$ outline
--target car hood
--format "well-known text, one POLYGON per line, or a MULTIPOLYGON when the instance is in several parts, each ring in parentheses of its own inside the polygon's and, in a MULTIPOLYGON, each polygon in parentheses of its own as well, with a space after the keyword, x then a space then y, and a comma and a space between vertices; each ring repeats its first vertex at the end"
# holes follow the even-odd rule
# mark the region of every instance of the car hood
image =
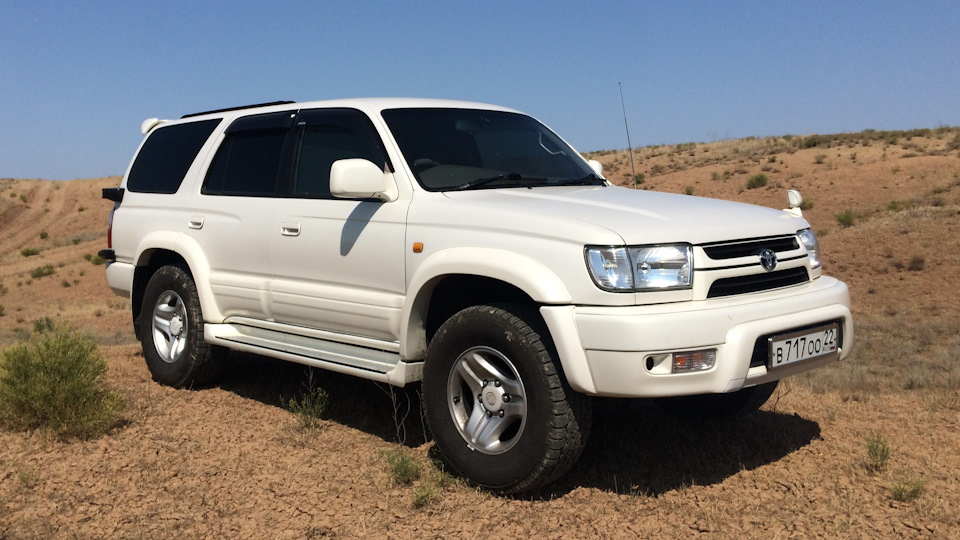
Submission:
POLYGON ((795 233, 809 226, 805 220, 779 210, 722 200, 650 191, 643 191, 613 186, 550 187, 489 189, 445 193, 462 219, 476 209, 483 212, 486 227, 496 228, 496 223, 505 228, 547 236, 576 233, 578 223, 584 234, 582 239, 585 243, 644 244, 683 242, 698 244, 720 241, 795 233), (610 233, 620 237, 615 240, 610 233))

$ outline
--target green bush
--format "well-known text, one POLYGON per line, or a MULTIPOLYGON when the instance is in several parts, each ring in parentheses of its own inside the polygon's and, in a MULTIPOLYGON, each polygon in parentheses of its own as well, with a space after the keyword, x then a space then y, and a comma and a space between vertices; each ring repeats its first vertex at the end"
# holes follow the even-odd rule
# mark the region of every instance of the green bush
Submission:
POLYGON ((18 343, 0 352, 0 423, 9 428, 20 430, 35 429, 48 429, 61 438, 91 438, 101 435, 119 422, 125 403, 119 394, 105 388, 103 380, 107 367, 92 338, 65 328, 60 328, 54 331, 38 333, 27 342, 18 343))
POLYGON ((867 468, 874 472, 880 472, 886 468, 891 456, 891 449, 885 438, 880 433, 871 433, 866 438, 868 457, 867 468))
POLYGON ((36 279, 54 274, 55 270, 53 266, 49 264, 43 266, 35 268, 30 274, 31 278, 36 279))
POLYGON ((827 156, 826 154, 820 153, 821 154, 816 154, 814 158, 814 162, 817 164, 821 164, 825 163, 827 156))
POLYGON ((26 257, 35 256, 39 254, 39 250, 36 248, 31 248, 23 248, 20 252, 22 256, 26 257))
POLYGON ((395 449, 384 453, 384 458, 387 462, 391 478, 394 482, 400 485, 411 485, 414 481, 419 479, 421 474, 420 466, 416 462, 401 446, 395 449))
POLYGON ((847 209, 835 215, 838 222, 844 227, 849 227, 854 225, 856 217, 854 211, 847 209))
POLYGON ((684 192, 687 195, 693 195, 694 191, 694 187, 689 185, 685 187, 684 192))
POLYGON ((747 179, 747 189, 754 189, 766 186, 768 182, 768 178, 765 174, 761 173, 757 173, 747 179))
POLYGON ((41 240, 42 239, 43 240, 48 238, 48 234, 46 231, 42 231, 39 236, 41 240))

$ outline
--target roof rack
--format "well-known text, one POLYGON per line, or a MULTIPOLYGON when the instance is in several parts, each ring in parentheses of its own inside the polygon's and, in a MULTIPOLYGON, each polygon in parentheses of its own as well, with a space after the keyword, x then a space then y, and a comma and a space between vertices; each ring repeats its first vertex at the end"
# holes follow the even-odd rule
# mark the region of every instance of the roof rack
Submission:
POLYGON ((290 104, 295 103, 294 101, 276 101, 272 102, 240 106, 207 111, 189 114, 183 116, 180 118, 186 118, 209 114, 233 111, 238 110, 261 107, 290 104))

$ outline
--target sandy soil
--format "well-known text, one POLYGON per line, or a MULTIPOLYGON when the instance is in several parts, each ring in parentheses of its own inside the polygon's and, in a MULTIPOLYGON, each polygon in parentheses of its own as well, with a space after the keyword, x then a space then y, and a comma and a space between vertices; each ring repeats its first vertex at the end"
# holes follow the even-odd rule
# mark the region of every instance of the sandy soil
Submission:
MULTIPOLYGON (((109 366, 108 381, 129 402, 123 424, 99 440, 60 442, 42 432, 0 432, 0 538, 220 538, 426 538, 539 537, 552 538, 717 537, 960 537, 960 308, 956 292, 960 281, 960 154, 949 148, 954 132, 923 137, 785 152, 779 140, 761 139, 643 150, 637 154, 638 171, 647 175, 641 188, 723 198, 782 208, 787 188, 798 188, 813 205, 804 214, 821 236, 826 271, 851 285, 857 326, 857 346, 849 361, 788 381, 760 413, 737 423, 678 422, 644 401, 598 400, 591 441, 576 468, 548 490, 525 497, 502 497, 479 491, 441 472, 415 412, 398 428, 387 388, 322 371, 317 378, 332 400, 320 428, 304 429, 280 403, 303 389, 304 368, 250 355, 235 355, 220 385, 203 390, 175 390, 152 383, 133 335, 125 300, 110 294, 100 267, 84 259, 104 246, 109 203, 99 199, 99 189, 119 184, 119 178, 74 181, 0 180, 0 347, 29 332, 35 319, 47 317, 96 333, 109 366), (387 455, 400 449, 421 466, 421 477, 410 485, 399 485, 390 473, 387 455), (891 445, 891 459, 881 471, 870 470, 866 440, 881 435, 891 445), (919 498, 899 502, 894 492, 909 485, 923 485, 919 498), (746 178, 762 170, 770 179, 766 188, 746 189, 746 178), (853 226, 843 227, 835 216, 848 208, 856 214, 853 226), (50 277, 30 278, 31 270, 49 264, 56 270, 50 277), (38 255, 23 256, 24 248, 37 248, 38 255)), ((630 164, 623 153, 602 155, 609 178, 626 183, 630 164)), ((414 392, 394 394, 401 409, 417 407, 414 392)))

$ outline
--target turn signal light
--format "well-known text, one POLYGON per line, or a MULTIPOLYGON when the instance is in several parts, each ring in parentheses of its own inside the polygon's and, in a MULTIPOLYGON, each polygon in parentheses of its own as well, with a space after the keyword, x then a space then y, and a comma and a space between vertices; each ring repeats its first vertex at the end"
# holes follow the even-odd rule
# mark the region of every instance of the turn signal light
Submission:
POLYGON ((716 349, 681 352, 673 353, 672 364, 672 373, 678 373, 693 372, 709 370, 714 366, 716 358, 716 349))

